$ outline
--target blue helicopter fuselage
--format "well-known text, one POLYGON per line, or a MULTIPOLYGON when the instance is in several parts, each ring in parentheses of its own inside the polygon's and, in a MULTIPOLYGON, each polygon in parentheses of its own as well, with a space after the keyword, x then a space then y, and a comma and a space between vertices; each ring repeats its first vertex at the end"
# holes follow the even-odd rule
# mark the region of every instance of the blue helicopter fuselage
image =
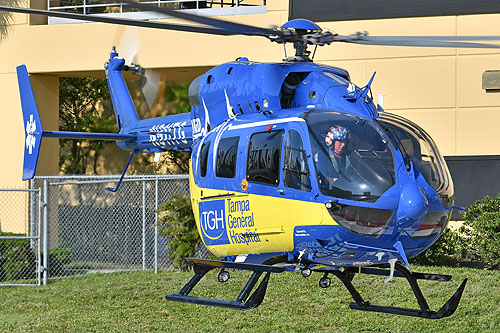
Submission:
POLYGON ((105 67, 107 79, 119 130, 118 134, 43 131, 37 111, 25 66, 18 68, 26 132, 24 179, 33 177, 42 136, 115 140, 121 148, 138 152, 158 153, 171 149, 192 151, 190 170, 191 199, 199 233, 206 247, 217 256, 233 260, 239 255, 245 255, 249 262, 261 263, 275 255, 287 255, 290 261, 305 260, 312 264, 332 266, 353 265, 368 265, 399 260, 408 264, 408 258, 425 250, 439 237, 447 225, 453 203, 453 186, 446 164, 429 135, 419 127, 404 118, 386 113, 374 105, 370 89, 373 77, 366 86, 361 88, 351 83, 349 73, 343 69, 306 62, 256 63, 244 58, 215 67, 193 81, 189 89, 190 113, 139 120, 122 74, 126 62, 113 50, 105 67), (340 126, 346 130, 345 149, 339 154, 326 138, 332 126, 340 126))
POLYGON ((216 255, 230 259, 242 254, 248 255, 248 261, 262 262, 271 255, 286 254, 291 259, 332 266, 385 263, 394 258, 403 262, 426 249, 440 236, 447 224, 453 200, 453 186, 444 162, 431 139, 421 128, 400 117, 378 112, 370 93, 372 78, 366 87, 360 88, 351 83, 348 72, 340 68, 309 63, 256 63, 244 58, 215 67, 193 81, 188 91, 192 113, 142 120, 130 115, 133 105, 123 103, 128 94, 120 73, 124 62, 112 55, 107 68, 109 85, 116 91, 114 105, 125 105, 115 109, 122 133, 137 135, 137 140, 125 140, 119 143, 122 148, 150 152, 160 152, 169 149, 192 150, 190 182, 193 207, 200 235, 208 249, 216 255), (350 167, 333 183, 327 184, 323 169, 331 162, 327 157, 332 150, 323 141, 328 130, 332 125, 341 125, 350 131, 346 153, 350 167))
POLYGON ((323 265, 367 265, 387 262, 394 257, 403 262, 426 249, 440 236, 447 224, 453 201, 453 187, 446 165, 431 138, 418 126, 400 117, 378 113, 369 93, 369 86, 360 89, 352 84, 347 71, 334 67, 305 63, 259 64, 243 59, 218 66, 192 82, 190 90, 194 144, 192 153, 191 194, 198 228, 206 246, 216 255, 229 257, 241 254, 253 254, 255 262, 262 262, 267 256, 286 253, 290 259, 299 258, 323 265), (325 184, 321 170, 326 162, 317 156, 329 154, 323 138, 332 125, 342 125, 350 130, 347 153, 351 156, 349 170, 334 184, 325 184))

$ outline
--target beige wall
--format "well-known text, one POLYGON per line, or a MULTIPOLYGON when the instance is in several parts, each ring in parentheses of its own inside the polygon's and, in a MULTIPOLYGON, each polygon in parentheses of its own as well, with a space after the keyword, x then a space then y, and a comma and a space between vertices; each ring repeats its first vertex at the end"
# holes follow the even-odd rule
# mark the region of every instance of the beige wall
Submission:
MULTIPOLYGON (((500 52, 496 50, 425 48, 343 45, 338 47, 334 46, 318 53, 318 60, 348 69, 354 81, 358 84, 363 84, 373 72, 377 72, 373 87, 373 94, 385 94, 385 107, 387 111, 397 113, 416 122, 429 132, 445 155, 499 155, 500 132, 495 129, 500 119, 500 94, 487 94, 481 87, 481 78, 484 70, 500 68, 500 52)), ((498 35, 498 27, 494 24, 500 20, 500 15, 471 15, 458 17, 438 17, 342 22, 322 24, 341 34, 348 34, 354 31, 367 30, 374 35, 498 35)))
MULTIPOLYGON (((137 59, 144 68, 157 68, 173 80, 183 80, 204 69, 243 55, 257 61, 277 62, 283 58, 282 46, 269 42, 263 38, 238 36, 226 37, 201 35, 152 29, 130 28, 94 23, 50 26, 42 25, 28 25, 27 15, 14 15, 15 24, 10 27, 7 38, 0 40, 0 96, 3 111, 0 115, 0 133, 4 143, 4 158, 8 155, 9 163, 0 164, 0 186, 22 186, 21 175, 24 133, 15 73, 15 66, 25 63, 30 71, 44 129, 57 129, 57 75, 103 75, 103 64, 107 59, 112 45, 117 45, 120 53, 126 46, 121 39, 123 35, 133 35, 139 44, 137 59)), ((500 51, 466 50, 462 49, 381 47, 336 44, 318 49, 315 61, 348 69, 355 83, 361 86, 376 71, 373 94, 385 94, 385 106, 387 111, 398 113, 415 121, 432 135, 444 155, 500 154, 500 131, 495 127, 500 121, 500 94, 487 94, 481 88, 481 75, 486 70, 500 68, 500 51)), ((373 35, 444 35, 465 34, 499 35, 498 26, 500 15, 471 15, 460 17, 440 17, 319 23, 322 27, 344 34, 367 30, 373 35)), ((268 13, 259 15, 225 16, 224 19, 265 27, 286 23, 288 0, 268 1, 268 13)), ((57 172, 57 144, 46 139, 37 174, 57 172)))

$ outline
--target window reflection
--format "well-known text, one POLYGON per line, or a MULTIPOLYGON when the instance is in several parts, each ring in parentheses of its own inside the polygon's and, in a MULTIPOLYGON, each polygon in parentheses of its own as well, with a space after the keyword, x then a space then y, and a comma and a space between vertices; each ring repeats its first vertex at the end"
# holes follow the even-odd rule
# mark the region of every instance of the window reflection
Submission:
POLYGON ((250 139, 247 167, 247 181, 272 185, 277 186, 279 183, 281 144, 282 144, 283 130, 276 130, 253 134, 250 139))
POLYGON ((373 121, 355 116, 335 112, 309 111, 302 116, 308 124, 317 179, 320 189, 323 194, 339 198, 363 201, 374 202, 389 188, 395 183, 394 159, 392 150, 383 134, 373 121))
POLYGON ((208 154, 210 146, 210 142, 204 142, 201 148, 200 157, 200 173, 201 177, 206 177, 207 171, 208 158, 208 154))
POLYGON ((236 169, 237 156, 239 137, 231 137, 229 138, 225 138, 220 140, 218 147, 217 155, 217 159, 216 176, 219 177, 230 178, 234 178, 236 169))
POLYGON ((285 143, 284 158, 284 185, 287 187, 308 192, 312 190, 309 174, 309 169, 307 163, 306 152, 303 145, 302 139, 297 131, 293 130, 289 130, 285 143))
POLYGON ((435 144, 428 134, 421 128, 417 125, 401 117, 385 112, 381 118, 381 122, 391 131, 394 138, 398 143, 403 154, 412 162, 414 166, 423 176, 429 185, 433 187, 437 193, 448 198, 453 197, 453 186, 449 178, 449 174, 446 163, 440 154, 435 144))

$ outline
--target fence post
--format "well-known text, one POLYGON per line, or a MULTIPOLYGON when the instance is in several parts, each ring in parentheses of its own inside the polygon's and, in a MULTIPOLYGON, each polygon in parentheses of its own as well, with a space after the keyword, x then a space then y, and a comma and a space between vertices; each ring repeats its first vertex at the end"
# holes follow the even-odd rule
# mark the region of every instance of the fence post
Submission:
POLYGON ((49 241, 48 236, 49 238, 48 229, 48 182, 46 178, 44 181, 44 191, 43 206, 44 210, 43 215, 43 234, 44 232, 43 240, 44 244, 43 245, 43 285, 47 285, 49 269, 48 254, 48 245, 49 241))
POLYGON ((42 221, 42 203, 43 205, 41 189, 39 187, 38 189, 37 195, 38 199, 38 221, 37 234, 38 238, 37 245, 37 257, 38 261, 37 266, 37 285, 40 286, 41 284, 41 277, 43 266, 42 267, 41 248, 41 231, 42 225, 41 227, 42 221))
MULTIPOLYGON (((35 230, 34 215, 34 192, 30 191, 29 206, 29 218, 30 222, 29 235, 31 237, 34 237, 35 230)), ((34 189, 34 181, 32 178, 29 183, 29 189, 32 190, 34 189)), ((30 248, 34 250, 34 239, 32 238, 30 240, 30 248)))
POLYGON ((158 176, 156 176, 155 181, 155 226, 154 247, 154 273, 157 274, 158 270, 158 176))
POLYGON ((143 256, 143 270, 147 269, 146 268, 146 202, 145 198, 146 188, 146 182, 143 176, 142 185, 142 221, 143 223, 142 228, 143 250, 142 254, 143 256))

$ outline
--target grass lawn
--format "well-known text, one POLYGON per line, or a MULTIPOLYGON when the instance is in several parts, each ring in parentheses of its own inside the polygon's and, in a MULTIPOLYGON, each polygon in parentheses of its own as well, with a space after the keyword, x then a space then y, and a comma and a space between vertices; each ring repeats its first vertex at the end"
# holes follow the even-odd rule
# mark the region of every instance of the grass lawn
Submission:
MULTIPOLYGON (((421 267, 413 266, 412 270, 454 275, 451 282, 420 281, 421 288, 428 299, 431 309, 438 310, 454 292, 465 277, 469 279, 461 303, 453 316, 439 320, 431 320, 350 310, 348 305, 352 299, 339 280, 332 277, 332 285, 327 289, 319 289, 318 284, 319 272, 305 280, 298 272, 272 275, 267 294, 261 306, 254 310, 239 311, 203 306, 169 302, 164 299, 165 293, 176 293, 193 274, 167 271, 155 275, 151 272, 142 272, 102 275, 79 279, 65 279, 40 287, 0 287, 0 332, 34 332, 115 331, 144 332, 152 331, 179 332, 203 332, 207 331, 228 332, 240 331, 259 332, 323 332, 356 332, 360 331, 407 332, 500 332, 500 271, 486 271, 461 268, 421 267)), ((405 279, 397 278, 387 284, 383 284, 383 278, 357 274, 353 281, 365 299, 377 304, 417 308, 417 304, 405 279)), ((216 272, 212 272, 193 290, 192 295, 209 296, 221 295, 226 299, 235 299, 241 287, 246 281, 249 272, 232 272, 230 282, 223 284, 216 282, 216 272)))

